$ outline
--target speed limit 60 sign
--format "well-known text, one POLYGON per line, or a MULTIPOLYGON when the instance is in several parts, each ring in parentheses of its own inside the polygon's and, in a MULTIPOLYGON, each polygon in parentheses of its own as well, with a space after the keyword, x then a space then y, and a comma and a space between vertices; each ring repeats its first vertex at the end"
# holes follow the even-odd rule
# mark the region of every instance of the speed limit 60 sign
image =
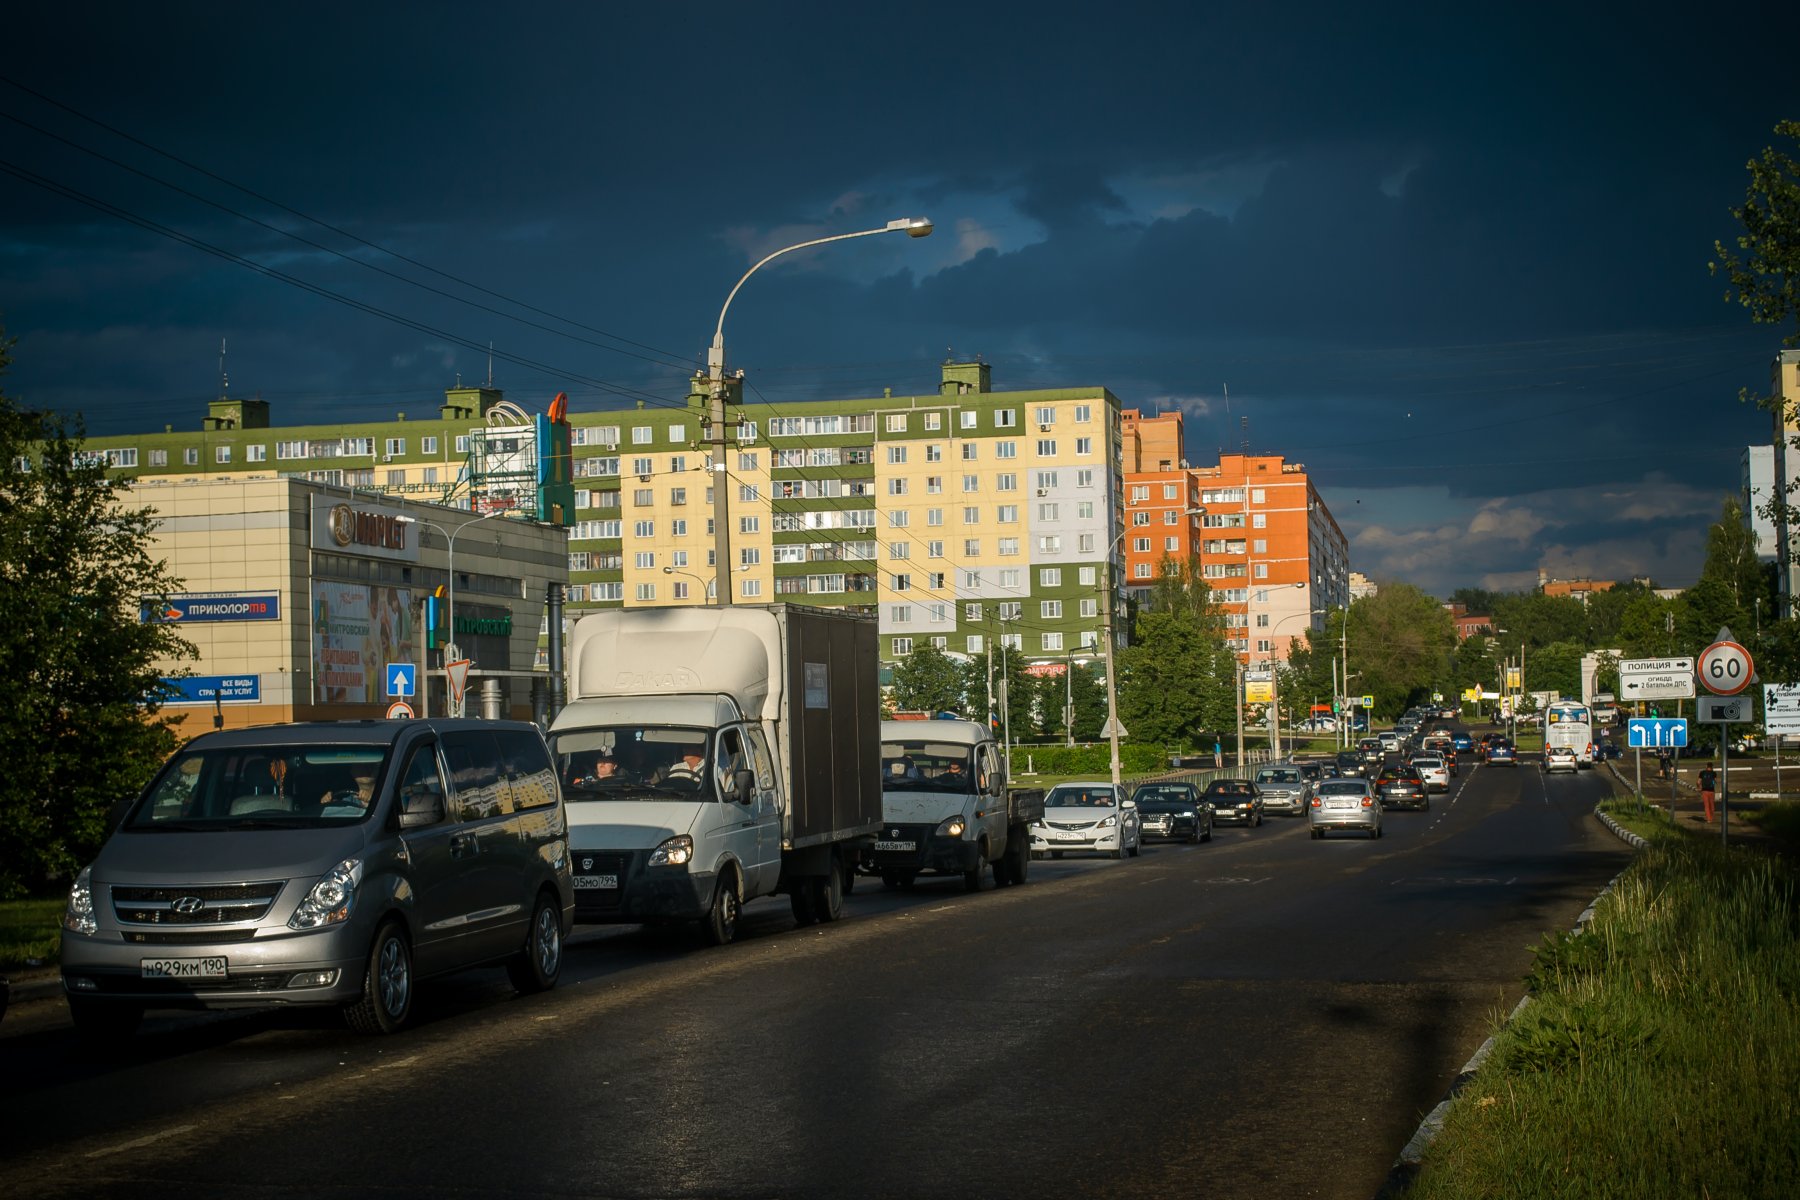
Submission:
POLYGON ((1734 641, 1722 639, 1711 644, 1700 656, 1697 663, 1697 673, 1701 683, 1708 691, 1718 695, 1736 695, 1749 686, 1754 674, 1752 658, 1745 648, 1734 641))

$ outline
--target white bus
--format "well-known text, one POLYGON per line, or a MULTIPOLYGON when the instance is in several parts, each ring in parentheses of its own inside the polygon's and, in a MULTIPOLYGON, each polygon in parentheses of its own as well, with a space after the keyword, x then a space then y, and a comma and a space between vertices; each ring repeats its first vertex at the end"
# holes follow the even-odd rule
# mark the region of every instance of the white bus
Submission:
POLYGON ((1546 751, 1551 746, 1566 746, 1574 751, 1579 766, 1590 767, 1594 761, 1594 741, 1591 709, 1586 705, 1570 701, 1560 701, 1548 705, 1544 711, 1544 734, 1546 751))

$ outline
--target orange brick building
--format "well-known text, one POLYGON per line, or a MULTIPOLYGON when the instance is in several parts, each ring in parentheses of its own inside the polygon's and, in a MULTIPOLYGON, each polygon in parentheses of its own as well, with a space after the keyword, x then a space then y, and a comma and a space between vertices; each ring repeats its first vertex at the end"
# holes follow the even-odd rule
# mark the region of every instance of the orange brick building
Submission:
POLYGON ((1127 533, 1125 548, 1126 585, 1141 597, 1168 562, 1193 561, 1218 594, 1228 615, 1233 643, 1246 664, 1286 658, 1290 643, 1308 628, 1324 628, 1324 611, 1349 604, 1348 544, 1301 463, 1287 463, 1282 455, 1223 454, 1216 466, 1192 467, 1183 456, 1183 417, 1178 411, 1148 417, 1130 409, 1122 411, 1127 533))

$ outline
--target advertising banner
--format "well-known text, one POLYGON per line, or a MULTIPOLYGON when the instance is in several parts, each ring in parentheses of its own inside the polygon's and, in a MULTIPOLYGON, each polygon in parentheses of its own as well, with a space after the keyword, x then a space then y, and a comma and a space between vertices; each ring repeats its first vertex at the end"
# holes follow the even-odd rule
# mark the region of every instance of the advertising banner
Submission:
POLYGON ((165 706, 210 705, 217 701, 221 703, 254 703, 260 701, 260 676, 255 674, 233 676, 199 676, 165 679, 165 706))
POLYGON ((1273 685, 1268 681, 1255 681, 1246 679, 1245 684, 1245 704, 1267 704, 1273 699, 1273 685))
POLYGON ((143 603, 139 618, 145 623, 160 621, 188 623, 234 621, 272 621, 280 619, 279 595, 271 592, 248 593, 236 592, 172 594, 166 603, 143 603))
POLYGON ((311 597, 313 607, 312 658, 315 703, 386 703, 385 666, 391 662, 416 662, 412 590, 385 585, 314 582, 311 597))

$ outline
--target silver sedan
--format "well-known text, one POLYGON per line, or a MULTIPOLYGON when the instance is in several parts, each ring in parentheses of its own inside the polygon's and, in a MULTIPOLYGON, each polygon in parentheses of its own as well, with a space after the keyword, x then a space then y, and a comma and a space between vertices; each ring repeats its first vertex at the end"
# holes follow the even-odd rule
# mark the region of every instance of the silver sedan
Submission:
POLYGON ((1351 829, 1364 831, 1371 838, 1382 837, 1382 808, 1367 780, 1346 778, 1322 781, 1309 805, 1309 829, 1313 839, 1321 839, 1331 829, 1351 829))

